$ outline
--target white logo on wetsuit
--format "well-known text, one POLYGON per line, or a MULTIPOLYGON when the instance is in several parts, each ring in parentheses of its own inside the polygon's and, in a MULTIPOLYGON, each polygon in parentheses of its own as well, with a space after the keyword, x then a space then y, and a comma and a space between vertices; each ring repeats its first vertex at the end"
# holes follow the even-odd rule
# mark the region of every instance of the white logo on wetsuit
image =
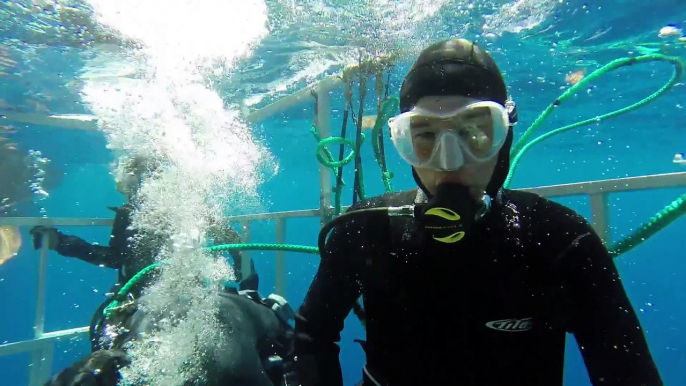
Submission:
POLYGON ((519 332, 528 331, 533 328, 533 318, 525 318, 523 319, 507 319, 487 322, 486 326, 490 328, 498 331, 513 332, 519 332))

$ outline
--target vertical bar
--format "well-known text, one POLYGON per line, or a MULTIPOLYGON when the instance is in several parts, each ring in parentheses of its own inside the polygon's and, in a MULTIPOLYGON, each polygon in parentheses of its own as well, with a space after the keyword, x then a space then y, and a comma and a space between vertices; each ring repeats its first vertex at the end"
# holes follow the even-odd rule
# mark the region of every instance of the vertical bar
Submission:
POLYGON ((589 196, 590 200, 592 223, 595 230, 603 241, 607 244, 610 242, 609 222, 608 195, 607 193, 596 193, 589 196))
POLYGON ((51 375, 52 369, 52 365, 54 349, 54 344, 49 342, 45 344, 45 346, 42 351, 42 355, 40 368, 39 372, 38 385, 44 385, 49 379, 51 375))
MULTIPOLYGON (((45 318, 45 303, 47 262, 49 250, 48 247, 49 241, 47 235, 43 235, 38 268, 36 307, 36 313, 34 327, 34 338, 37 339, 43 335, 45 318)), ((32 351, 31 369, 29 385, 41 385, 41 376, 44 371, 43 366, 44 348, 39 348, 32 351)))
MULTIPOLYGON (((276 260, 275 292, 276 295, 285 296, 286 275, 285 252, 280 250, 275 252, 276 260)), ((284 244, 286 241, 286 224, 284 218, 277 218, 275 226, 276 228, 276 244, 284 244)))
MULTIPOLYGON (((251 271, 251 251, 245 250, 240 252, 242 256, 241 261, 241 277, 246 278, 250 275, 251 271)), ((242 243, 251 243, 251 221, 248 220, 241 222, 242 230, 242 243)))
POLYGON ((42 337, 44 330, 45 314, 46 275, 49 249, 48 248, 48 238, 45 234, 42 239, 42 244, 39 261, 38 272, 37 290, 36 313, 34 329, 34 335, 36 339, 42 337))
POLYGON ((40 386, 45 384, 45 383, 50 377, 52 370, 52 365, 54 348, 52 342, 48 341, 41 344, 32 351, 32 360, 30 368, 30 373, 29 386, 40 386))
MULTIPOLYGON (((320 220, 322 226, 330 220, 332 204, 331 199, 332 188, 331 175, 331 171, 324 165, 320 163, 319 168, 320 196, 320 202, 319 206, 320 214, 320 220)), ((317 130, 320 138, 324 139, 330 137, 331 119, 331 100, 330 91, 326 90, 318 95, 318 123, 317 130)))
POLYGON ((43 371, 42 368, 42 364, 43 352, 42 348, 37 348, 32 351, 31 355, 30 374, 29 382, 28 386, 38 386, 42 384, 40 381, 40 376, 43 371))

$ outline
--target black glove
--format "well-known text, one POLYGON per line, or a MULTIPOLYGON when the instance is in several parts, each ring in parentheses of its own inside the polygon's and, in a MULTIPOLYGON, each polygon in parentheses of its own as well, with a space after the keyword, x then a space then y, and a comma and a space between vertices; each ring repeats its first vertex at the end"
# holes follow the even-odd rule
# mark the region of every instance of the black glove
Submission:
POLYGON ((120 350, 101 350, 95 352, 73 364, 56 375, 50 380, 43 385, 46 386, 117 386, 120 379, 119 369, 131 363, 124 352, 120 350))
POLYGON ((59 240, 59 233, 57 229, 51 227, 35 226, 29 232, 33 238, 33 243, 34 249, 41 249, 44 236, 47 237, 47 245, 48 249, 53 250, 57 247, 59 240))

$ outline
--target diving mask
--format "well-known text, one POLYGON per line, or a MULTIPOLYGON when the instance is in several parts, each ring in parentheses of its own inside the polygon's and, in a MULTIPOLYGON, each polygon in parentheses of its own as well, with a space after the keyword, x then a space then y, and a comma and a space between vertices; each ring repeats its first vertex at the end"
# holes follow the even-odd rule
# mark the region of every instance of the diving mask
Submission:
POLYGON ((417 107, 388 120, 392 140, 401 157, 412 166, 430 168, 440 171, 454 171, 467 164, 477 164, 487 161, 496 156, 505 141, 510 123, 507 108, 495 102, 470 100, 468 104, 455 108, 434 107, 430 108, 417 107))

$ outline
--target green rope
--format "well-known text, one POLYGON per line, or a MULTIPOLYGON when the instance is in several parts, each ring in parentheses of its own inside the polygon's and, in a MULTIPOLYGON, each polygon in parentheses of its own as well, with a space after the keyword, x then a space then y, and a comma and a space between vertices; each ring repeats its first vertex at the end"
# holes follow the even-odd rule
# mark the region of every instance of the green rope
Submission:
MULTIPOLYGON (((201 248, 206 251, 219 251, 240 249, 241 250, 275 250, 291 252, 296 252, 312 254, 319 254, 319 249, 316 247, 296 245, 282 244, 252 243, 247 243, 243 244, 228 244, 201 248)), ((103 314, 108 317, 118 308, 122 305, 119 299, 124 298, 130 292, 131 288, 137 284, 143 277, 167 262, 165 259, 164 261, 152 264, 144 268, 131 278, 118 292, 114 300, 103 310, 103 314)))
POLYGON ((575 85, 570 88, 564 93, 542 113, 526 131, 521 138, 513 148, 511 152, 513 159, 508 176, 503 186, 507 188, 510 184, 517 167, 523 155, 527 151, 535 145, 555 135, 586 125, 599 122, 606 119, 628 112, 644 105, 650 102, 667 91, 674 86, 682 75, 684 66, 680 59, 657 54, 658 55, 649 55, 633 58, 625 58, 615 60, 595 71, 575 85), (667 61, 673 63, 675 68, 671 78, 666 84, 654 93, 638 102, 624 108, 570 125, 556 129, 537 138, 528 143, 525 142, 550 114, 558 106, 567 99, 574 95, 580 89, 584 87, 590 82, 602 75, 621 67, 649 61, 667 61))
MULTIPOLYGON (((391 180, 394 176, 393 172, 384 171, 383 163, 379 141, 379 138, 382 133, 383 128, 390 117, 392 115, 399 109, 399 100, 396 96, 392 98, 388 98, 382 105, 377 114, 377 118, 372 133, 372 145, 377 163, 381 169, 382 173, 382 178, 386 193, 394 192, 393 191, 391 180)), ((360 185, 364 184, 361 180, 360 185)))
MULTIPOLYGON (((363 165, 361 161, 358 168, 359 188, 359 196, 360 200, 365 200, 367 196, 366 195, 366 191, 364 183, 364 178, 363 165)), ((361 150, 362 143, 364 142, 364 134, 361 134, 360 149, 361 150)))
POLYGON ((310 130, 313 135, 318 142, 316 150, 316 157, 319 161, 319 162, 328 167, 334 169, 333 171, 336 177, 338 177, 338 172, 337 168, 347 164, 355 157, 354 145, 351 141, 340 137, 330 137, 322 140, 318 133, 317 128, 313 125, 310 130), (330 150, 326 146, 334 141, 351 147, 352 149, 350 154, 340 161, 335 160, 330 150))
MULTIPOLYGON (((131 288, 139 282, 143 276, 147 275, 150 272, 159 267, 162 263, 154 263, 144 268, 131 278, 117 293, 117 297, 122 298, 126 296, 130 292, 131 288)), ((109 316, 116 308, 120 307, 121 303, 119 300, 115 299, 103 310, 103 315, 109 316)))
MULTIPOLYGON (((316 159, 322 164, 332 169, 337 179, 339 175, 339 168, 351 162, 355 156, 355 147, 352 141, 346 139, 341 137, 331 137, 323 139, 319 136, 317 128, 313 125, 310 129, 310 131, 318 142, 316 150, 316 159), (352 151, 342 161, 335 161, 332 153, 326 146, 333 142, 337 142, 350 147, 352 151)), ((341 198, 340 200, 345 183, 341 177, 341 184, 334 187, 332 189, 335 195, 334 203, 336 215, 340 213, 341 209, 341 198)))
MULTIPOLYGON (((503 186, 509 187, 515 171, 523 155, 535 145, 557 134, 622 114, 638 108, 652 101, 666 92, 678 82, 684 71, 684 64, 679 58, 666 56, 658 54, 652 54, 634 58, 625 58, 615 60, 595 71, 565 92, 538 117, 513 148, 511 154, 513 158, 508 176, 503 186), (665 85, 649 96, 627 107, 602 115, 560 128, 540 136, 528 143, 526 141, 556 107, 590 82, 602 75, 621 67, 649 61, 666 61, 674 64, 674 70, 671 78, 665 85)), ((610 253, 615 257, 620 256, 646 240, 681 216, 686 212, 686 195, 683 195, 657 214, 649 221, 629 236, 609 248, 610 253)))
MULTIPOLYGON (((321 164, 332 169, 336 177, 338 177, 338 168, 346 165, 354 159, 356 154, 355 149, 355 144, 350 140, 340 137, 332 137, 321 139, 317 131, 316 127, 312 126, 310 130, 314 135, 318 142, 316 150, 316 158, 321 164), (351 148, 350 152, 342 161, 336 161, 327 146, 332 143, 340 143, 351 148)), ((335 216, 341 213, 341 201, 342 189, 345 184, 341 179, 341 185, 332 189, 335 195, 334 204, 335 202, 335 216)), ((365 134, 361 134, 361 141, 364 142, 365 138, 365 134)), ((362 171, 360 167, 360 176, 362 171)))
POLYGON ((609 248, 609 252, 613 257, 617 257, 627 252, 643 242, 667 226, 678 218, 686 213, 686 194, 684 194, 656 215, 648 222, 642 226, 632 234, 609 248))
POLYGON ((350 154, 340 161, 334 160, 330 152, 326 146, 331 143, 340 143, 351 147, 355 147, 352 141, 339 137, 330 137, 319 141, 317 148, 316 156, 320 163, 334 170, 334 174, 338 176, 337 168, 345 165, 354 160, 355 152, 352 148, 350 154), (326 154, 326 160, 322 154, 322 153, 326 154))
POLYGON ((248 243, 244 244, 230 244, 207 247, 203 248, 204 250, 211 251, 216 251, 233 250, 237 249, 242 250, 276 250, 290 252, 295 252, 313 254, 319 254, 319 249, 316 247, 296 245, 284 244, 253 243, 252 243, 248 243))
MULTIPOLYGON (((352 141, 341 137, 332 137, 321 139, 317 132, 316 127, 312 126, 310 130, 319 142, 316 149, 316 159, 323 165, 333 169, 336 177, 338 177, 338 172, 337 168, 344 166, 351 162, 356 156, 355 146, 352 141), (330 143, 340 143, 350 147, 351 149, 350 153, 341 161, 335 161, 331 152, 327 147, 330 143)), ((399 99, 394 97, 386 100, 379 111, 377 117, 372 133, 372 145, 377 163, 382 170, 382 178, 386 192, 393 192, 391 180, 394 176, 393 172, 383 171, 383 165, 379 142, 379 136, 386 122, 393 113, 398 109, 399 103, 399 99)), ((358 168, 360 184, 360 194, 362 198, 366 197, 364 182, 364 174, 362 165, 358 168)), ((335 216, 341 213, 340 201, 341 189, 333 189, 336 195, 335 204, 335 216)), ((363 144, 366 137, 363 132, 361 139, 363 144)))

